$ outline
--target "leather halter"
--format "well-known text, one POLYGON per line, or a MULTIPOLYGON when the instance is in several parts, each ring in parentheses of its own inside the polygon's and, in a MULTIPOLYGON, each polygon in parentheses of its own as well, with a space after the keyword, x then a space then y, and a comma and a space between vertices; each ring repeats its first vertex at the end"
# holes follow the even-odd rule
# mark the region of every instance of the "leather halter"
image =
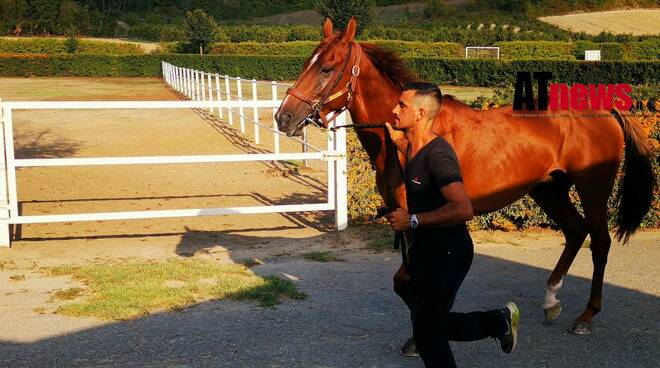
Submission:
POLYGON ((360 69, 359 65, 361 57, 361 48, 358 43, 351 42, 349 45, 349 54, 344 64, 332 86, 325 94, 322 98, 317 98, 313 99, 306 96, 302 93, 295 89, 295 85, 286 90, 287 95, 291 95, 310 106, 312 110, 306 118, 297 125, 299 129, 310 123, 315 125, 322 129, 329 127, 331 122, 335 120, 341 113, 347 109, 353 100, 355 93, 355 86, 357 78, 360 73, 360 69), (326 104, 344 95, 346 95, 346 104, 336 112, 330 120, 326 120, 321 111, 326 104), (352 55, 353 45, 355 45, 355 53, 356 51, 355 61, 350 71, 351 75, 349 81, 343 89, 337 92, 331 93, 344 77, 344 74, 352 55))

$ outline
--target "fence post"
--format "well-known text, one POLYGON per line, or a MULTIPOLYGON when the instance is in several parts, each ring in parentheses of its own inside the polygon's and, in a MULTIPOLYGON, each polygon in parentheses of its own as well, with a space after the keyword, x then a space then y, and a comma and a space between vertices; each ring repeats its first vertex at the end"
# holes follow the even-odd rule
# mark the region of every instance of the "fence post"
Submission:
POLYGON ((195 78, 195 71, 194 69, 190 69, 190 78, 191 94, 190 98, 191 100, 195 100, 196 96, 195 83, 196 85, 195 78))
MULTIPOLYGON (((328 204, 332 205, 335 210, 335 216, 337 219, 336 212, 335 187, 335 161, 331 160, 327 160, 327 182, 328 200, 328 204)), ((326 131, 327 145, 327 151, 331 152, 335 151, 335 132, 328 130, 326 131)), ((332 122, 331 125, 335 127, 336 122, 332 122)), ((329 114, 326 118, 330 118, 329 114)))
POLYGON ((176 66, 172 66, 173 76, 173 82, 172 86, 175 91, 178 91, 179 88, 177 87, 179 86, 178 81, 178 67, 176 66))
POLYGON ((226 98, 225 100, 227 103, 228 121, 229 125, 233 125, 233 111, 230 105, 231 101, 230 87, 229 76, 225 75, 226 98))
POLYGON ((212 103, 213 101, 212 85, 211 74, 209 74, 211 73, 207 74, 207 81, 209 101, 210 103, 209 110, 212 115, 214 108, 212 103))
POLYGON ((202 97, 201 91, 204 90, 200 88, 201 86, 201 81, 200 83, 201 77, 201 71, 196 70, 196 100, 199 101, 201 100, 201 95, 202 97))
POLYGON ((3 110, 3 122, 4 142, 6 175, 5 178, 7 185, 8 201, 9 217, 14 217, 19 216, 17 199, 16 176, 16 171, 14 159, 13 121, 11 108, 5 107, 3 110))
POLYGON ((206 101, 206 96, 205 75, 206 73, 202 71, 201 73, 200 71, 201 87, 201 101, 206 101))
POLYGON ((168 67, 170 70, 171 79, 170 83, 170 87, 175 90, 176 90, 177 86, 176 75, 176 67, 170 64, 169 63, 168 67))
POLYGON ((191 70, 188 68, 186 68, 186 94, 188 98, 192 100, 192 89, 191 74, 191 70))
MULTIPOLYGON (((245 133, 245 125, 244 112, 244 108, 241 104, 239 107, 239 111, 240 129, 241 133, 245 133)), ((242 94, 242 82, 240 77, 237 77, 236 81, 237 87, 237 101, 240 103, 244 102, 243 101, 242 94)))
POLYGON ((184 92, 183 91, 183 85, 182 72, 182 68, 178 67, 177 68, 177 88, 180 93, 184 92))
MULTIPOLYGON (((302 139, 303 143, 301 144, 303 153, 308 153, 308 149, 307 145, 308 141, 307 129, 308 128, 304 127, 302 133, 302 139)), ((309 167, 309 160, 305 159, 303 160, 303 164, 305 167, 309 167)))
MULTIPOLYGON (((272 115, 273 125, 273 129, 275 130, 274 137, 274 153, 279 153, 280 151, 279 138, 279 134, 276 132, 279 132, 277 122, 275 118, 275 115, 277 111, 277 107, 273 107, 272 115)), ((276 81, 272 81, 271 86, 272 84, 272 100, 274 104, 274 106, 276 105, 277 97, 277 85, 276 81)))
POLYGON ((219 80, 219 74, 215 74, 216 98, 217 97, 218 104, 219 118, 223 120, 223 114, 222 103, 220 87, 219 80))
POLYGON ((9 206, 7 194, 7 172, 5 156, 4 127, 5 122, 4 119, 5 114, 0 99, 0 142, 2 145, 2 149, 0 149, 0 247, 10 247, 10 235, 9 212, 9 206))
POLYGON ((257 88, 257 84, 256 79, 252 79, 251 84, 252 82, 252 95, 254 103, 253 109, 254 129, 254 136, 255 144, 259 144, 259 124, 258 126, 259 120, 259 110, 257 106, 258 97, 257 88))
MULTIPOLYGON (((335 195, 335 205, 336 227, 337 230, 343 230, 347 228, 348 221, 347 208, 347 168, 346 145, 346 129, 340 129, 335 132, 335 148, 340 157, 335 163, 336 172, 335 179, 336 192, 335 195)), ((346 114, 342 113, 335 121, 336 121, 335 125, 345 125, 346 121, 346 114)))
POLYGON ((187 70, 186 68, 182 68, 181 70, 182 84, 182 94, 186 96, 188 96, 188 90, 187 81, 188 83, 187 76, 187 70))
POLYGON ((195 70, 194 71, 194 96, 193 100, 199 100, 199 71, 195 70))

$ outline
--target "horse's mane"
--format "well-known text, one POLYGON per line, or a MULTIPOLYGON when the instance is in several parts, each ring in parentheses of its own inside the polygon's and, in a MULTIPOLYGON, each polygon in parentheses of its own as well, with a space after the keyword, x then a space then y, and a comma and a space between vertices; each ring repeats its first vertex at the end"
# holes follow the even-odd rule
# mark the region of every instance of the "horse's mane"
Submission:
MULTIPOLYGON (((415 82, 419 80, 418 76, 412 71, 408 67, 404 60, 393 51, 385 49, 369 43, 359 43, 365 54, 378 70, 379 70, 398 87, 402 88, 404 84, 411 82, 415 82)), ((334 35, 322 41, 314 50, 304 63, 303 70, 307 69, 312 57, 327 48, 338 39, 338 35, 334 35)))
POLYGON ((419 80, 418 76, 412 71, 408 67, 404 60, 393 51, 385 49, 369 43, 360 43, 360 45, 375 67, 382 72, 396 85, 401 89, 405 83, 414 82, 419 80))

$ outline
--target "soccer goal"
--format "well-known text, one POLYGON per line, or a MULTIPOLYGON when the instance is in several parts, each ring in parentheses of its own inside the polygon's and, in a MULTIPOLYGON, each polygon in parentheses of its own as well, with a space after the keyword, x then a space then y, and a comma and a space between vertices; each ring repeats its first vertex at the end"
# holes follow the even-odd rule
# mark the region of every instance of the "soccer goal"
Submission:
POLYGON ((465 58, 495 58, 500 59, 500 47, 465 47, 465 58))

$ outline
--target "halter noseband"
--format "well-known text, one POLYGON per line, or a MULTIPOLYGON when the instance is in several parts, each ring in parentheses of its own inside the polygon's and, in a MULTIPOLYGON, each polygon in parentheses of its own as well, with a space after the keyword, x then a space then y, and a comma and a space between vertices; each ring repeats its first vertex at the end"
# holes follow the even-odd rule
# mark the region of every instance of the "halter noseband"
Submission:
POLYGON ((299 123, 298 128, 301 128, 308 124, 312 123, 322 129, 330 125, 330 123, 344 111, 346 110, 352 101, 355 93, 355 82, 360 73, 360 69, 359 65, 361 56, 361 47, 356 43, 351 42, 349 45, 349 54, 345 61, 343 66, 332 86, 328 91, 323 98, 312 99, 295 89, 295 85, 286 90, 287 95, 291 95, 310 106, 312 110, 304 120, 299 123), (326 104, 346 94, 346 104, 337 112, 333 116, 330 120, 326 120, 321 111, 326 104), (331 95, 330 94, 344 77, 344 73, 352 55, 353 47, 355 43, 356 53, 355 62, 351 70, 351 76, 349 81, 343 89, 331 95))

